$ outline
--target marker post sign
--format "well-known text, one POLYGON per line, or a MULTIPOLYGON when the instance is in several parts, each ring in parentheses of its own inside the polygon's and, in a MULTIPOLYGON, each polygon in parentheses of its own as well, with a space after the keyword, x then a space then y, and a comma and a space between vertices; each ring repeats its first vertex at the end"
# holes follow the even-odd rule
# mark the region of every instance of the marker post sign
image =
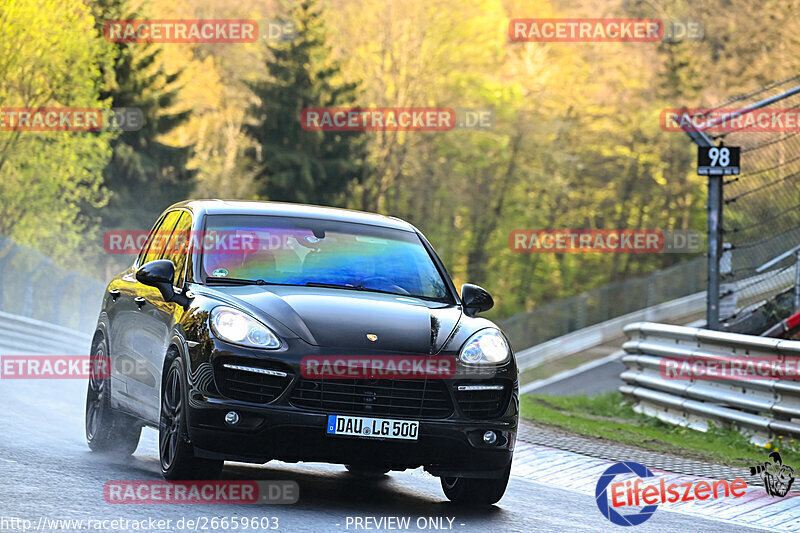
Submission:
POLYGON ((740 171, 740 148, 722 146, 718 147, 712 146, 698 146, 698 175, 714 176, 739 175, 740 171))
MULTIPOLYGON (((722 239, 723 195, 723 186, 724 176, 740 174, 740 147, 714 146, 710 139, 701 131, 686 131, 698 147, 698 175, 708 175, 707 231, 708 263, 708 278, 706 328, 718 331, 722 304, 721 299, 720 270, 723 247, 722 239)), ((736 295, 735 286, 724 303, 726 313, 732 314, 731 309, 735 312, 736 295)))

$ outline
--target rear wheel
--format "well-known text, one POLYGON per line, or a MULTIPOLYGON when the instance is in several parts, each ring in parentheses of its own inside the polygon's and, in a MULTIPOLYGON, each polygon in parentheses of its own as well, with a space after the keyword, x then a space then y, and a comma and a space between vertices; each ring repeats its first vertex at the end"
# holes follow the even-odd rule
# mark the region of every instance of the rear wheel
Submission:
POLYGON ((441 482, 444 493, 447 498, 454 503, 459 504, 491 505, 497 503, 503 496, 507 487, 510 475, 510 464, 504 471, 502 476, 498 478, 476 478, 442 477, 441 482))
POLYGON ((90 358, 90 376, 88 385, 85 415, 85 427, 87 442, 90 449, 96 452, 107 452, 125 456, 133 453, 138 446, 142 426, 140 422, 134 418, 111 408, 110 395, 111 397, 108 354, 104 336, 98 335, 93 343, 90 358))
POLYGON ((188 433, 186 428, 185 375, 183 364, 180 357, 176 357, 172 362, 163 381, 161 399, 161 410, 159 428, 159 452, 162 475, 169 480, 209 480, 218 478, 223 467, 224 461, 199 458, 195 456, 188 438, 188 433))

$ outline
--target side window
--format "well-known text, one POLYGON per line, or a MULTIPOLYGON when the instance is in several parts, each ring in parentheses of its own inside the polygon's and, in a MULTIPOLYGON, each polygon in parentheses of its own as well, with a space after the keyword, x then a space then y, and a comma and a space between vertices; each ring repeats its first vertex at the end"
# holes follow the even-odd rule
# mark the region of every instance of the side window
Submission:
POLYGON ((175 277, 172 284, 180 288, 183 284, 185 267, 189 250, 190 236, 192 221, 192 217, 190 213, 183 211, 181 216, 177 223, 169 241, 164 258, 172 261, 175 266, 175 277))
POLYGON ((151 234, 150 240, 142 261, 140 265, 154 260, 161 259, 165 252, 167 243, 182 213, 182 211, 175 210, 168 213, 160 227, 156 231, 151 234))
POLYGON ((153 240, 157 234, 163 223, 166 217, 162 216, 155 224, 150 232, 144 245, 143 245, 137 258, 136 264, 140 266, 145 263, 144 258, 153 240))

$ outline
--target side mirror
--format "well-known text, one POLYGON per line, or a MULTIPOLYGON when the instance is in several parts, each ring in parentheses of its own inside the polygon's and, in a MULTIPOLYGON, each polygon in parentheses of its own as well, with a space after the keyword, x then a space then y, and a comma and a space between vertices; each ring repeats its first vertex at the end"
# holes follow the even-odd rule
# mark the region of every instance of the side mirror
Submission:
POLYGON ((493 307, 494 303, 493 299, 487 291, 477 285, 469 284, 463 284, 461 291, 461 298, 465 311, 468 315, 473 316, 480 312, 487 311, 493 307))
POLYGON ((185 295, 176 292, 172 284, 174 278, 175 270, 174 264, 169 260, 164 259, 147 262, 136 271, 135 277, 140 283, 157 288, 165 301, 178 303, 183 306, 187 305, 189 300, 185 295))

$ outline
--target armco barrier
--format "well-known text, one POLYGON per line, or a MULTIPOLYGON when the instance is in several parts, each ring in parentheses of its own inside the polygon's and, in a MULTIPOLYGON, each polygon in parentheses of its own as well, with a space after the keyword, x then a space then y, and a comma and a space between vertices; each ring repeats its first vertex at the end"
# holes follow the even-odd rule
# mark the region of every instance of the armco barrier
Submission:
MULTIPOLYGON (((702 312, 706 304, 706 292, 701 292, 642 309, 598 324, 584 328, 517 352, 516 356, 520 371, 528 370, 544 363, 586 350, 619 337, 623 332, 625 325, 639 321, 674 320, 702 312)), ((747 283, 758 283, 766 277, 772 276, 785 286, 791 285, 795 275, 794 271, 785 270, 776 276, 773 272, 761 274, 748 278, 747 283)))
POLYGON ((90 334, 94 329, 102 300, 105 283, 65 269, 58 266, 40 252, 30 247, 18 244, 8 237, 0 236, 0 311, 26 317, 90 334))
POLYGON ((57 325, 17 315, 0 312, 0 355, 80 355, 89 354, 91 340, 91 336, 84 333, 57 325))
POLYGON ((709 423, 737 428, 748 435, 753 443, 764 444, 778 435, 800 437, 800 382, 791 380, 745 379, 709 380, 698 379, 686 380, 667 379, 661 376, 660 363, 665 357, 688 357, 711 360, 721 357, 765 357, 780 360, 786 356, 800 356, 800 341, 792 341, 646 322, 628 324, 623 330, 629 339, 622 347, 626 353, 622 359, 627 368, 619 377, 626 383, 619 390, 635 402, 635 410, 673 424, 707 431, 709 423))
POLYGON ((705 303, 705 291, 647 308, 591 326, 582 329, 523 350, 516 353, 516 359, 521 372, 550 361, 571 355, 605 343, 621 336, 625 325, 635 321, 648 320, 672 320, 698 313, 704 309, 705 303))

